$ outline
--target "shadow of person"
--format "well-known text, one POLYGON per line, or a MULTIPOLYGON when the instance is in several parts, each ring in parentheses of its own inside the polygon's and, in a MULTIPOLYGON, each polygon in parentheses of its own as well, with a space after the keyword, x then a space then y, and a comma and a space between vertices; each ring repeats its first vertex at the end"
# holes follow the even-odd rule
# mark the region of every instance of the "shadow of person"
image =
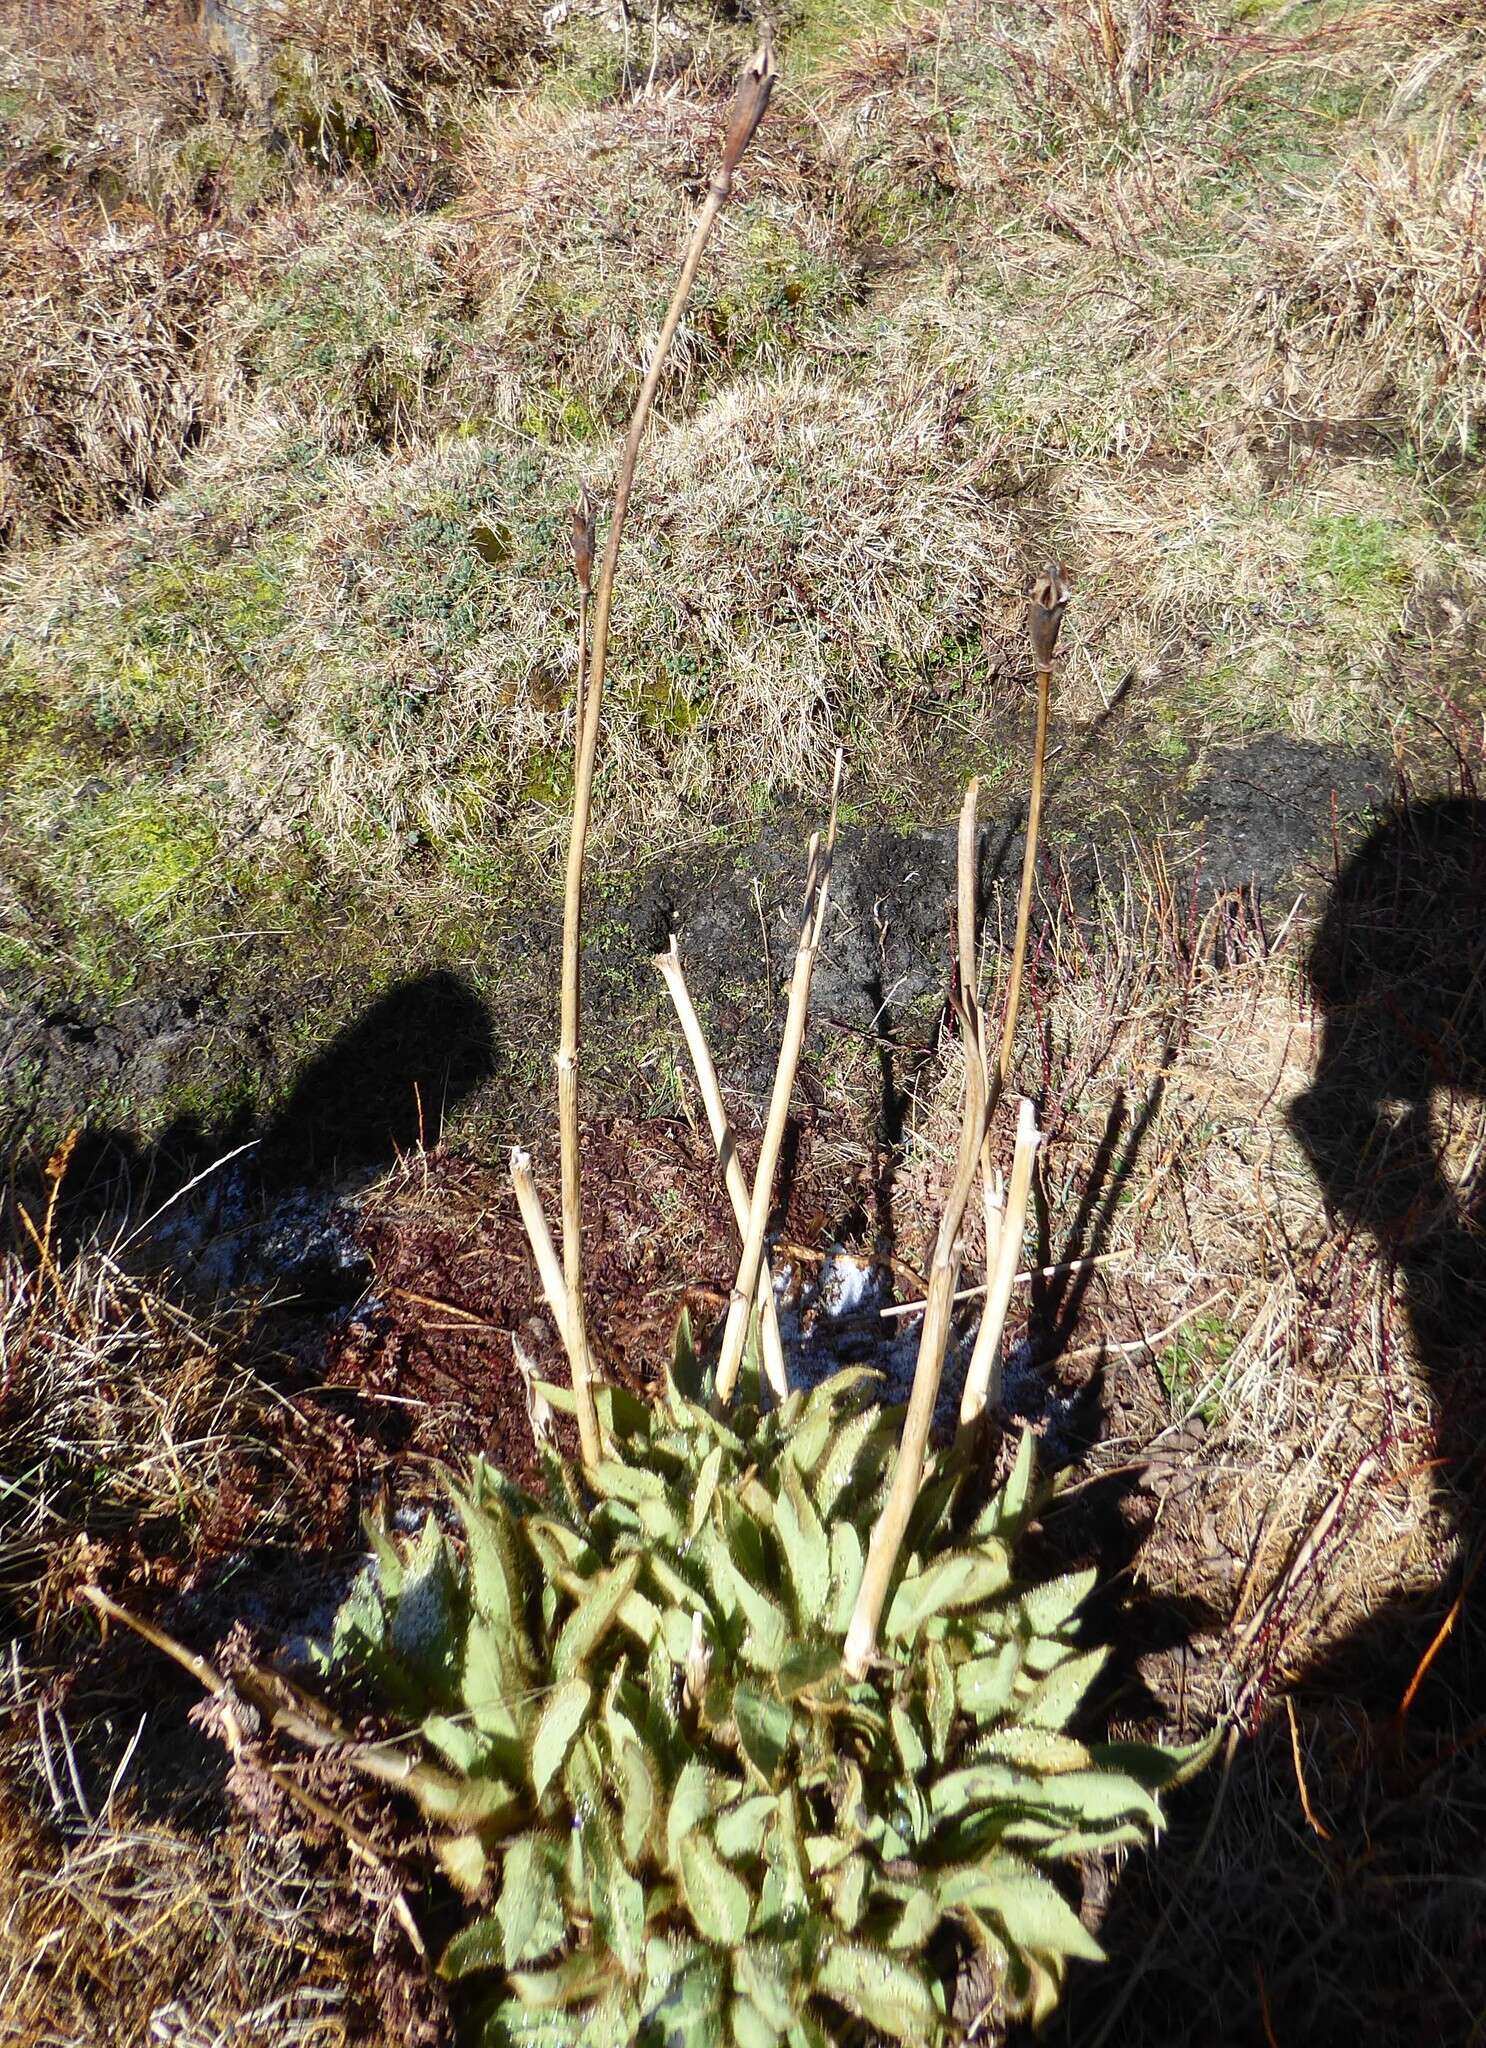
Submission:
POLYGON ((63 1243, 79 1240, 114 1219, 133 1262, 164 1259, 190 1292, 269 1282, 317 1306, 359 1291, 356 1263, 346 1264, 322 1212, 337 1193, 366 1180, 406 1151, 438 1142, 447 1115, 489 1079, 496 1066, 488 1009, 462 976, 446 968, 433 968, 397 981, 324 1043, 302 1067, 279 1105, 263 1123, 239 1116, 204 1125, 192 1116, 175 1119, 149 1143, 116 1126, 87 1126, 73 1144, 56 1219, 63 1243))
POLYGON ((383 1167, 400 1153, 437 1141, 448 1113, 490 1078, 495 1066, 488 1010, 468 984, 449 969, 435 969, 397 982, 339 1032, 303 1066, 287 1097, 264 1129, 258 1149, 259 1171, 270 1186, 299 1186, 383 1167))
POLYGON ((1452 1424, 1444 1383, 1486 1361, 1486 1245, 1482 1185, 1458 1182, 1448 1164, 1449 1121, 1462 1096, 1486 1097, 1486 804, 1470 795, 1408 805, 1372 833, 1341 874, 1310 951, 1308 980, 1323 1021, 1315 1083, 1293 1106, 1292 1121, 1334 1216, 1369 1233, 1398 1277, 1420 1358, 1436 1385, 1442 1428, 1452 1424))
POLYGON ((1271 1707, 1219 1775, 1199 1780, 1175 1811, 1171 1840, 1125 1873, 1100 1936, 1117 1964, 1072 1983, 1056 2039, 1169 2047, 1214 2039, 1212 1987, 1222 1987, 1222 2041, 1407 2044, 1486 2042, 1486 1947, 1480 1903, 1486 1872, 1480 1816, 1486 1801, 1486 1579, 1475 1568, 1486 1542, 1481 1506, 1486 1450, 1486 1199, 1478 1166, 1486 1118, 1486 803, 1469 794, 1401 803, 1356 849, 1338 875, 1310 945, 1306 978, 1320 1028, 1313 1079, 1288 1112, 1335 1227, 1384 1267, 1430 1396, 1430 1433, 1395 1448, 1401 1467, 1430 1469, 1438 1504, 1457 1535, 1456 1560, 1438 1584, 1385 1597, 1321 1657, 1284 1676, 1295 1717, 1271 1707))

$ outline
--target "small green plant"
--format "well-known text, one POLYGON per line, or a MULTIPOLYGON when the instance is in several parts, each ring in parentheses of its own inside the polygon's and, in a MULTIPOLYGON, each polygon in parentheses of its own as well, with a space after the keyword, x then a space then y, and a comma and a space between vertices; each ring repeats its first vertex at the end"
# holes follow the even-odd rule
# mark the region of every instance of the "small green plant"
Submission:
MULTIPOLYGON (((1140 1840, 1162 1820, 1155 1794, 1189 1759, 1140 1746, 1084 1744, 1066 1731, 1108 1653, 1079 1646, 1073 1627, 1093 1570, 1032 1584, 1017 1573, 1016 1550, 1036 1506, 1030 1433, 1001 1492, 976 1502, 973 1459, 950 1454, 921 1490, 882 1621, 882 1651, 859 1682, 843 1669, 843 1647, 899 1428, 862 1370, 761 1408, 756 1360, 726 1421, 715 1415, 684 1320, 666 1393, 651 1406, 610 1388, 597 1395, 608 1453, 586 1474, 547 1453, 547 1498, 539 1502, 484 1465, 453 1496, 465 1542, 456 1548, 432 1516, 407 1551, 374 1530, 377 1557, 337 1617, 331 1658, 372 1678, 436 1766, 411 1780, 452 1878, 486 1906, 445 1948, 445 1977, 494 1976, 481 2011, 481 2043, 608 2048, 682 2040, 815 2048, 862 2039, 861 2028, 920 2045, 961 2038, 947 1984, 971 1953, 982 1959, 979 2004, 1040 2019, 1056 2005, 1068 1960, 1101 1952, 1050 1873, 1073 1857, 1140 1840)), ((547 1398, 572 1412, 573 1395, 553 1386, 547 1398)))
POLYGON ((1236 1335, 1222 1317, 1208 1314, 1195 1318, 1156 1356, 1156 1368, 1173 1412, 1182 1416, 1196 1412, 1210 1428, 1216 1423, 1220 1414, 1228 1360, 1236 1344, 1236 1335))

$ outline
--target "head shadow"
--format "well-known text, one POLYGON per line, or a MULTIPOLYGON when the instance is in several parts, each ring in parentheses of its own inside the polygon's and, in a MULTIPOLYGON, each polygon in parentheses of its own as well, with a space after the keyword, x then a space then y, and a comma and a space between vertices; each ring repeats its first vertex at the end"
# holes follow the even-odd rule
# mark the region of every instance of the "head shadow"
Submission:
POLYGON ((1322 1035, 1313 1083, 1292 1107, 1291 1120, 1334 1218, 1369 1235, 1396 1277, 1421 1361, 1432 1378, 1442 1432, 1458 1430, 1458 1374, 1486 1362, 1486 1209, 1468 1163, 1459 1171, 1451 1157, 1455 1115, 1463 1098, 1486 1098, 1486 803, 1471 794, 1404 804, 1366 839, 1339 876, 1310 950, 1307 975, 1322 1035))
MULTIPOLYGON (((391 1165, 398 1156, 438 1142, 447 1116, 492 1076, 496 1063, 489 1012, 467 981, 448 968, 433 968, 393 983, 307 1059, 276 1108, 262 1121, 241 1113, 210 1121, 179 1115, 148 1141, 114 1124, 87 1125, 72 1144, 55 1220, 63 1245, 113 1230, 143 1265, 164 1260, 190 1293, 279 1281, 278 1263, 292 1292, 318 1302, 320 1255, 299 1259, 296 1245, 315 1242, 326 1202, 391 1165)), ((354 1276, 336 1257, 331 1296, 340 1299, 354 1276)))
POLYGON ((401 1153, 436 1143, 448 1114, 492 1076, 495 1062, 489 1015, 484 1004, 461 977, 448 969, 435 969, 398 981, 338 1032, 301 1069, 289 1093, 262 1131, 257 1150, 257 1167, 266 1186, 278 1189, 322 1184, 387 1166, 401 1153))

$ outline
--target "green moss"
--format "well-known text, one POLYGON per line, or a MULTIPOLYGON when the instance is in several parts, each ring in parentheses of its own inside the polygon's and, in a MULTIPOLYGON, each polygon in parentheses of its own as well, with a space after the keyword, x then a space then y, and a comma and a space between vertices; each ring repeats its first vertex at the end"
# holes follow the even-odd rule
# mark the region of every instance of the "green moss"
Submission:
POLYGON ((1410 574, 1398 551, 1399 530, 1394 522, 1378 518, 1345 514, 1313 517, 1309 522, 1305 566, 1308 575, 1323 581, 1333 599, 1375 610, 1380 607, 1396 611, 1400 589, 1407 586, 1410 574))
POLYGON ((867 35, 889 27, 899 16, 893 0, 796 0, 782 21, 780 44, 792 76, 805 77, 867 35))
POLYGON ((593 442, 605 432, 604 424, 585 398, 558 386, 535 394, 529 402, 520 420, 520 431, 544 445, 558 445, 593 442))

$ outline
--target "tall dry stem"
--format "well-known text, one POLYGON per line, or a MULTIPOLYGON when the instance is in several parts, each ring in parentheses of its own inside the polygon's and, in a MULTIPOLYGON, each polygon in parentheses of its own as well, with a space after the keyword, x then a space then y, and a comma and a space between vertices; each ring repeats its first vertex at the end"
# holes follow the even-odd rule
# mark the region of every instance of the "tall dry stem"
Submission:
POLYGON ((1003 1089, 1009 1074, 1020 1005, 1041 816, 1049 716, 1051 676, 1057 638, 1070 595, 1059 564, 1048 563, 1037 579, 1029 599, 1029 629, 1037 675, 1038 704, 1027 826, 1012 959, 1007 981, 998 1067, 998 1086, 1003 1089))
POLYGON ((962 808, 958 846, 959 943, 961 950, 960 986, 955 1003, 965 1041, 964 1090, 956 1173, 941 1218, 929 1274, 914 1378, 887 1500, 872 1534, 863 1576, 844 1645, 843 1661, 849 1676, 863 1678, 876 1653, 881 1617, 901 1547, 921 1485, 926 1451, 940 1384, 962 1254, 962 1225, 985 1145, 989 1103, 980 1006, 974 990, 976 947, 974 905, 976 846, 976 785, 972 783, 962 808))
MULTIPOLYGON (((962 1253, 962 1224, 976 1176, 985 1128, 986 1099, 979 1050, 967 1045, 961 1128, 956 1174, 942 1215, 929 1275, 922 1329, 913 1383, 887 1500, 872 1534, 864 1572, 844 1645, 843 1662, 850 1677, 863 1678, 876 1653, 881 1614, 922 1480, 925 1455, 939 1389, 962 1253)), ((967 1040, 975 1028, 968 1012, 960 1012, 967 1040)))
POLYGON ((593 1369, 583 1302, 578 1092, 583 888, 616 569, 642 438, 673 341, 714 226, 731 193, 734 175, 767 107, 775 75, 772 51, 766 41, 744 68, 717 170, 701 209, 628 428, 593 606, 592 647, 577 744, 573 806, 565 881, 562 952, 560 1041, 557 1055, 565 1286, 568 1313, 564 1327, 585 1456, 599 1438, 592 1389, 593 1369))

